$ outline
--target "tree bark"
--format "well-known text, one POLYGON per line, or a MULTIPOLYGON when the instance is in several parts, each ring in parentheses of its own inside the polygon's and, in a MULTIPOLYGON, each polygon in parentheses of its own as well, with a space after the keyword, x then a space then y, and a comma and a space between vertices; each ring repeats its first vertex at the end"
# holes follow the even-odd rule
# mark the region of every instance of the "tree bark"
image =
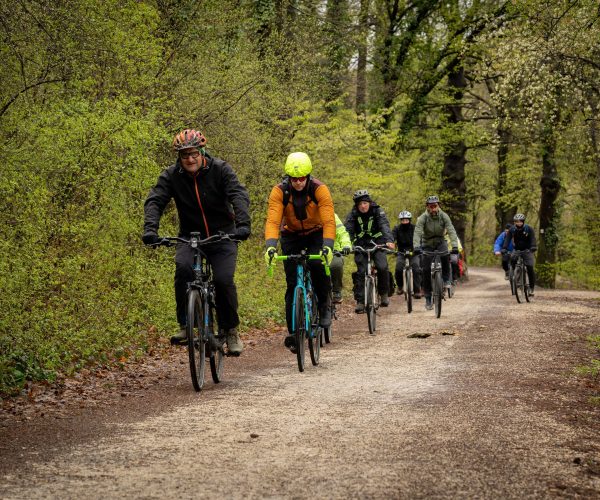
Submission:
POLYGON ((361 0, 360 4, 359 23, 358 59, 357 65, 356 86, 355 113, 361 114, 366 112, 366 105, 367 83, 366 73, 368 50, 368 20, 370 0, 361 0))
POLYGON ((462 100, 467 83, 462 65, 458 65, 448 74, 448 82, 450 93, 453 97, 453 103, 446 106, 446 111, 449 123, 456 126, 456 139, 447 146, 442 174, 442 183, 445 201, 445 209, 450 216, 461 242, 465 243, 467 204, 466 195, 465 169, 467 148, 462 135, 462 130, 459 126, 463 120, 462 105, 462 100))
POLYGON ((497 233, 503 230, 507 224, 512 223, 516 210, 515 206, 508 206, 503 198, 506 193, 506 179, 508 167, 507 163, 511 133, 509 129, 505 127, 503 118, 501 120, 497 129, 497 134, 499 142, 497 155, 498 167, 498 176, 496 188, 496 196, 495 207, 497 223, 497 233))
POLYGON ((556 149, 556 139, 553 124, 546 124, 542 136, 542 176, 540 181, 541 191, 541 197, 539 213, 540 233, 536 266, 538 273, 537 282, 542 286, 555 289, 556 275, 556 260, 558 241, 557 227, 559 219, 557 201, 561 186, 558 174, 555 155, 556 149))

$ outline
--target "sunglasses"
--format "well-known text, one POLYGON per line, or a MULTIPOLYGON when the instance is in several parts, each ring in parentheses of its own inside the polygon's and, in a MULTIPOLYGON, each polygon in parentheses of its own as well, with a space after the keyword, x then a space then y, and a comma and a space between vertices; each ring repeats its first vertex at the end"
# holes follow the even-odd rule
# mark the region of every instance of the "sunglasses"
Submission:
POLYGON ((290 177, 291 182, 302 182, 306 180, 307 178, 307 176, 303 176, 301 177, 290 177))
POLYGON ((191 158, 195 159, 199 157, 200 153, 199 151, 195 151, 193 152, 181 152, 179 153, 179 157, 182 159, 186 159, 191 158))

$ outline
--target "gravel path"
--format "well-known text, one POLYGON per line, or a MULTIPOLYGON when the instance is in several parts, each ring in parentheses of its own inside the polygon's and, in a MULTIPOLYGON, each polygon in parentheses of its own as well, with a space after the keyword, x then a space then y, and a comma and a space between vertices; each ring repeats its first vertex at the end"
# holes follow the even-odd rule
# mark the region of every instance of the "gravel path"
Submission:
POLYGON ((53 427, 53 421, 12 436, 6 427, 0 438, 12 440, 0 472, 0 498, 215 498, 525 498, 569 497, 600 498, 600 407, 586 403, 578 380, 569 374, 580 355, 571 348, 583 349, 582 336, 600 333, 600 293, 540 290, 532 304, 517 305, 499 270, 472 269, 470 282, 459 287, 454 298, 445 302, 440 320, 418 300, 410 316, 399 296, 378 317, 378 335, 368 336, 365 316, 349 315, 336 323, 334 342, 322 350, 319 367, 308 366, 303 375, 297 371, 295 358, 284 350, 280 336, 246 352, 239 360, 226 359, 226 382, 215 387, 210 380, 201 395, 193 394, 184 364, 178 367, 181 378, 164 382, 146 397, 127 403, 118 401, 96 414, 91 410, 53 427), (407 338, 416 331, 431 334, 428 338, 407 338), (63 437, 52 436, 55 428, 63 437))

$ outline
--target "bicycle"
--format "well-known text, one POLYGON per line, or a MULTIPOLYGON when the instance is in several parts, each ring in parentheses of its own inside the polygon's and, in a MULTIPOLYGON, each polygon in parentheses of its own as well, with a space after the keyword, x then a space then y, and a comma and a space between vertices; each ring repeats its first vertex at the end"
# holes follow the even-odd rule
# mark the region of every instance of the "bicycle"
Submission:
POLYGON ((216 309, 215 300, 215 288, 212 279, 212 267, 200 247, 223 240, 235 241, 229 235, 220 233, 201 240, 199 232, 192 232, 189 239, 178 237, 165 237, 155 246, 172 246, 176 243, 189 244, 194 252, 193 268, 194 278, 192 282, 188 283, 186 317, 187 343, 191 376, 194 389, 198 392, 204 387, 205 358, 208 358, 214 383, 219 383, 223 376, 223 361, 225 354, 224 345, 226 341, 226 335, 214 331, 214 321, 216 309))
POLYGON ((398 251, 396 255, 400 255, 404 259, 403 276, 403 282, 402 293, 404 296, 407 306, 408 313, 412 313, 412 306, 413 292, 412 288, 413 284, 413 275, 412 266, 411 262, 412 252, 404 252, 398 251))
POLYGON ((513 250, 510 260, 512 264, 513 256, 516 256, 516 261, 513 267, 511 284, 518 303, 530 302, 529 289, 529 278, 523 258, 523 254, 528 253, 530 250, 513 250))
MULTIPOLYGON (((275 257, 275 261, 284 261, 288 260, 296 263, 296 285, 294 292, 292 306, 292 319, 291 328, 294 335, 298 367, 300 372, 304 372, 305 362, 305 344, 308 343, 311 361, 314 366, 319 364, 323 330, 319 325, 319 311, 317 297, 314 291, 308 265, 309 260, 323 260, 323 256, 318 254, 308 254, 303 249, 300 254, 280 256, 275 257)), ((329 268, 324 261, 326 276, 330 274, 329 268)), ((273 263, 268 268, 268 274, 272 275, 273 263)))
POLYGON ((376 315, 380 305, 380 298, 377 292, 377 271, 375 266, 373 265, 371 256, 375 252, 379 250, 387 251, 387 253, 396 253, 388 248, 386 245, 381 245, 373 244, 372 248, 366 249, 360 246, 355 246, 352 253, 361 253, 367 256, 367 264, 365 268, 364 291, 365 307, 365 311, 367 315, 369 332, 373 336, 376 331, 376 315))
POLYGON ((442 273, 442 267, 441 258, 449 255, 449 251, 441 251, 435 250, 433 251, 422 251, 423 255, 433 256, 433 259, 431 263, 431 280, 432 298, 434 306, 436 318, 440 318, 442 307, 442 301, 445 300, 445 288, 442 273))

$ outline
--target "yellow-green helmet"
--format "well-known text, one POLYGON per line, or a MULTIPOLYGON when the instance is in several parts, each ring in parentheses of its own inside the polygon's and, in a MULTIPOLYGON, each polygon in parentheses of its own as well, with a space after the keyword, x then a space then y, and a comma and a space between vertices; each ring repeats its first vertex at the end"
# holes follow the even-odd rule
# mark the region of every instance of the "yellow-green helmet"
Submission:
POLYGON ((312 165, 311 161, 309 157, 306 153, 300 152, 295 152, 288 155, 285 165, 285 173, 291 177, 303 177, 309 175, 312 171, 312 165))

